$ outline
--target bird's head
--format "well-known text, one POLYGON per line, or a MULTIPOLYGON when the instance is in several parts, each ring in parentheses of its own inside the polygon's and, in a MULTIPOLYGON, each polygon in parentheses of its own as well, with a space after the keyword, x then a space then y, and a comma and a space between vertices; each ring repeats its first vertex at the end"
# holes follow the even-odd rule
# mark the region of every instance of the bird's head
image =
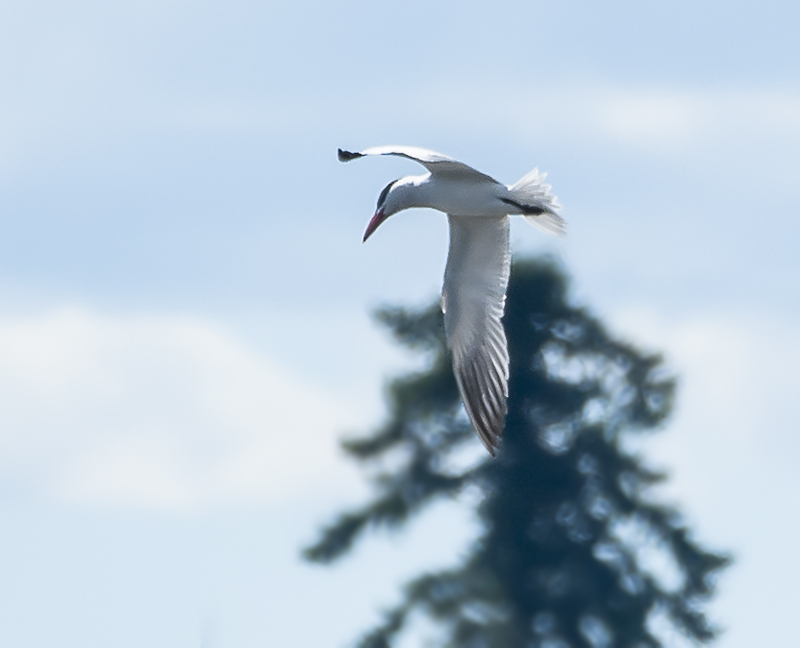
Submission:
POLYGON ((413 192, 414 184, 411 178, 404 178, 390 182, 383 190, 378 199, 375 213, 368 225, 362 241, 366 241, 385 220, 390 216, 409 207, 414 206, 413 199, 413 192))

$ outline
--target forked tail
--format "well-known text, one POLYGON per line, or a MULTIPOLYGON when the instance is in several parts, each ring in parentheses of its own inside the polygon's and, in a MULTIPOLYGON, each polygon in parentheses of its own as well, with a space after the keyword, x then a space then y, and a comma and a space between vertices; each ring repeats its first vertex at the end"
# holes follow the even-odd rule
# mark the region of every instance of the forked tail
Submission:
POLYGON ((566 236, 566 221, 557 213, 561 206, 555 196, 550 193, 551 186, 544 183, 547 173, 540 173, 536 167, 509 188, 515 202, 529 209, 523 210, 523 214, 530 223, 551 234, 561 237, 566 236))

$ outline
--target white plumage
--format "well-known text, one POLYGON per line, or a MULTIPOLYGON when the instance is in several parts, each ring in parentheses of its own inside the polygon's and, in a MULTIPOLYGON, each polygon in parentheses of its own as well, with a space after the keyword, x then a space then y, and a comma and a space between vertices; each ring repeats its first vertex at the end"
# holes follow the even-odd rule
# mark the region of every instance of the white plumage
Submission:
POLYGON ((565 233, 565 222, 558 213, 560 205, 543 182, 546 176, 535 169, 509 188, 467 165, 441 154, 415 147, 384 146, 370 148, 356 154, 339 149, 339 158, 342 162, 370 155, 395 155, 415 160, 427 168, 428 173, 418 176, 408 176, 390 183, 380 195, 375 214, 368 225, 364 237, 365 241, 390 215, 411 207, 428 207, 447 213, 450 227, 450 245, 444 279, 442 305, 447 342, 452 354, 455 378, 471 423, 490 453, 494 456, 505 424, 507 409, 509 362, 505 333, 501 322, 510 269, 509 232, 508 214, 520 214, 545 231, 560 236, 565 233))

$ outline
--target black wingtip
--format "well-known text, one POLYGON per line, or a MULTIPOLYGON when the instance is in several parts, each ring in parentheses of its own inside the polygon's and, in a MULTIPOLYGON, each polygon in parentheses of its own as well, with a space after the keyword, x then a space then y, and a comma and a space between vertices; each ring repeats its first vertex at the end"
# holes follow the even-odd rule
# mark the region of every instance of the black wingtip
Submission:
POLYGON ((338 158, 340 162, 347 162, 364 156, 360 153, 356 153, 348 151, 342 150, 340 147, 338 150, 338 158))

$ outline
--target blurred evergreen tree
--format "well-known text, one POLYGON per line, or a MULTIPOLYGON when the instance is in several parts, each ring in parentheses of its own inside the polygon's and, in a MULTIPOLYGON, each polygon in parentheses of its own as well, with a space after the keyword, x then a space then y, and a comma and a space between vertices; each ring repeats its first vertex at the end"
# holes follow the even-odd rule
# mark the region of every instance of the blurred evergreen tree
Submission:
POLYGON ((511 359, 509 413, 498 459, 488 456, 460 468, 457 456, 465 444, 480 445, 463 412, 444 341, 442 318, 438 303, 419 313, 387 308, 377 315, 403 345, 429 354, 430 369, 392 381, 389 390, 389 420, 371 436, 343 443, 348 455, 378 468, 373 477, 375 498, 363 509, 341 515, 304 554, 312 561, 331 562, 349 550, 357 537, 372 526, 398 527, 436 498, 455 495, 466 488, 480 489, 476 512, 485 529, 462 565, 451 570, 425 575, 407 585, 403 602, 387 613, 382 624, 360 640, 363 648, 388 647, 415 609, 433 619, 442 630, 442 645, 457 648, 650 648, 664 645, 652 622, 655 617, 694 641, 710 641, 715 633, 702 608, 713 592, 712 574, 727 564, 727 558, 704 549, 694 542, 675 509, 654 502, 648 490, 665 476, 649 469, 624 444, 626 436, 658 428, 671 410, 675 381, 664 372, 659 356, 647 355, 610 337, 597 320, 568 302, 565 277, 551 264, 543 261, 517 262, 512 270, 504 320, 511 359), (659 554, 668 578, 647 568, 647 552, 659 554))

